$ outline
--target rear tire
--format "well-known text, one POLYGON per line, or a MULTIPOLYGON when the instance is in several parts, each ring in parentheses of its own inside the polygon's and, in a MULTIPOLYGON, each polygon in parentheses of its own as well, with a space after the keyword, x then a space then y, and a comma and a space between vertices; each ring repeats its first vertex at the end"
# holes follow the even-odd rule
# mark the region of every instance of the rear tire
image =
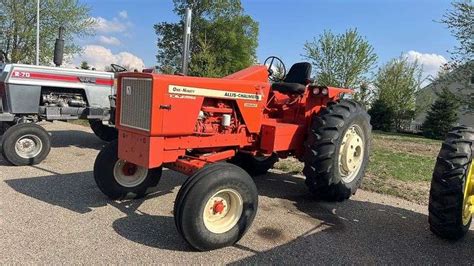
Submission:
POLYGON ((464 200, 464 195, 468 178, 469 167, 472 167, 474 139, 474 129, 467 127, 456 127, 448 135, 446 139, 443 143, 436 162, 431 183, 429 203, 429 218, 430 230, 438 236, 446 239, 455 240, 462 238, 468 232, 472 219, 472 214, 463 216, 463 212, 465 207, 464 200))
POLYGON ((304 174, 306 178, 305 182, 312 194, 318 199, 333 201, 342 201, 348 199, 354 194, 361 184, 368 162, 371 137, 370 117, 361 105, 354 101, 350 100, 341 100, 336 102, 332 102, 318 114, 313 116, 307 141, 306 142, 304 174))
POLYGON ((235 157, 228 161, 244 169, 249 175, 253 176, 257 176, 265 174, 269 171, 278 160, 278 157, 275 153, 270 156, 266 157, 257 157, 250 154, 244 153, 237 153, 235 157))
POLYGON ((118 138, 118 132, 116 128, 108 126, 103 124, 101 120, 89 120, 89 123, 91 128, 95 135, 101 139, 101 140, 109 142, 114 140, 118 138))
POLYGON ((162 172, 162 167, 151 169, 149 169, 118 159, 118 141, 116 140, 109 143, 101 150, 96 159, 94 165, 94 179, 99 189, 112 200, 131 199, 135 199, 144 197, 149 193, 149 189, 158 185, 162 172))
POLYGON ((251 225, 256 215, 258 204, 258 195, 256 186, 250 176, 242 169, 232 164, 226 163, 215 163, 204 167, 188 178, 181 188, 176 198, 174 210, 175 223, 178 231, 193 248, 203 251, 216 249, 232 245, 241 239, 251 225))
POLYGON ((2 155, 8 162, 15 166, 34 165, 39 163, 45 159, 49 153, 51 148, 50 136, 46 130, 40 126, 32 123, 22 123, 10 127, 6 130, 2 138, 2 155))

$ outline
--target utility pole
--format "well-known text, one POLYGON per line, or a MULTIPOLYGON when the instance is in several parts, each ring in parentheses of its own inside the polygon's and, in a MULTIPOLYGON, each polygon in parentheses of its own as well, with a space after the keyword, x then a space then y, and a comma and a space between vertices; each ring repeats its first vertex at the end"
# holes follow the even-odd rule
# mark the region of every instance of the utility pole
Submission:
POLYGON ((36 27, 36 65, 39 65, 39 40, 40 20, 39 22, 40 18, 40 0, 37 0, 37 10, 36 27))
POLYGON ((183 50, 182 65, 182 69, 181 67, 182 74, 187 75, 188 66, 188 62, 190 54, 189 48, 190 44, 191 30, 191 23, 192 11, 190 8, 186 8, 185 13, 185 17, 183 43, 183 50))

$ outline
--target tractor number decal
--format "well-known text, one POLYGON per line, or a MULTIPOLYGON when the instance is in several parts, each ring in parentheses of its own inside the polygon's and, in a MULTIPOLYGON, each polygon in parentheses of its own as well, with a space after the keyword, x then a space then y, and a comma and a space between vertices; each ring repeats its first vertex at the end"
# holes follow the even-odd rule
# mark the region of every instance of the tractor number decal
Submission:
POLYGON ((208 89, 200 88, 186 87, 174 85, 169 85, 168 90, 169 94, 177 94, 186 95, 201 96, 232 99, 251 100, 262 101, 262 95, 258 94, 254 94, 239 92, 227 91, 208 89))

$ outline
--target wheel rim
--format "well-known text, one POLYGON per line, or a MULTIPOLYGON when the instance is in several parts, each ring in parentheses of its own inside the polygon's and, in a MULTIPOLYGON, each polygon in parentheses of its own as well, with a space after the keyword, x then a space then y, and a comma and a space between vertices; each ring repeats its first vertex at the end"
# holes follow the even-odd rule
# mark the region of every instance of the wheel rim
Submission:
POLYGON ((348 183, 352 182, 356 177, 360 170, 363 162, 365 150, 364 146, 365 142, 362 129, 357 125, 353 125, 348 129, 344 135, 340 148, 339 153, 339 171, 341 175, 343 182, 348 183))
POLYGON ((230 189, 223 189, 214 194, 206 203, 205 208, 203 212, 203 216, 204 224, 207 229, 213 233, 219 234, 227 232, 235 226, 239 220, 242 214, 243 210, 243 201, 241 195, 236 190, 230 189))
POLYGON ((463 209, 463 223, 464 225, 468 225, 471 219, 474 212, 474 193, 473 189, 474 181, 474 164, 471 162, 468 173, 466 177, 464 192, 463 209))
POLYGON ((114 177, 117 183, 124 187, 135 187, 141 184, 146 178, 148 173, 148 169, 129 162, 124 161, 119 159, 116 163, 114 167, 114 177))
POLYGON ((29 134, 21 137, 16 141, 15 146, 15 150, 16 154, 22 158, 28 159, 36 157, 41 152, 43 145, 42 141, 41 140, 38 136, 29 134))

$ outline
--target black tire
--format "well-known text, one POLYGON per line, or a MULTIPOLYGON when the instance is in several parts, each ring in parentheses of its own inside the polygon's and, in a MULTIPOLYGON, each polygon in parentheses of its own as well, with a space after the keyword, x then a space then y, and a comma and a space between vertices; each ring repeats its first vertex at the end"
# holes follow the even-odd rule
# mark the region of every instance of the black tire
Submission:
MULTIPOLYGON (((114 140, 106 145, 100 152, 97 157, 94 164, 94 179, 99 189, 112 200, 133 199, 141 198, 147 195, 150 189, 157 186, 160 180, 162 172, 162 167, 147 170, 145 178, 139 183, 132 186, 125 186, 120 184, 115 176, 114 169, 117 163, 124 163, 118 159, 118 140, 114 140)), ((138 168, 143 170, 143 168, 138 168)))
POLYGON ((306 143, 305 158, 304 157, 305 164, 303 172, 306 177, 305 182, 311 193, 318 199, 330 201, 342 201, 347 199, 356 192, 360 185, 368 164, 371 138, 371 132, 370 117, 362 106, 356 102, 351 100, 341 100, 329 103, 326 108, 322 109, 319 114, 315 114, 312 119, 306 143), (362 161, 357 171, 352 180, 345 182, 341 173, 339 163, 339 154, 343 139, 347 131, 354 126, 357 126, 361 138, 363 142, 362 146, 364 151, 361 157, 362 161))
POLYGON ((235 157, 228 161, 244 169, 249 175, 253 176, 257 176, 265 174, 269 171, 278 160, 278 157, 275 153, 268 157, 256 157, 250 154, 244 153, 237 153, 235 157))
POLYGON ((472 220, 472 216, 467 224, 463 223, 463 204, 464 191, 469 168, 472 163, 474 147, 474 128, 462 127, 455 127, 448 135, 446 139, 443 143, 437 159, 432 178, 431 185, 429 203, 429 218, 430 230, 437 235, 445 239, 456 240, 462 238, 468 231, 472 220))
POLYGON ((4 134, 8 128, 12 126, 12 124, 7 122, 0 122, 0 136, 4 134))
POLYGON ((174 211, 175 222, 178 231, 183 237, 193 248, 203 251, 216 249, 232 245, 241 239, 251 225, 255 217, 258 206, 258 195, 256 186, 250 176, 241 168, 232 164, 226 163, 215 163, 204 167, 188 178, 181 188, 178 194, 175 202, 174 211), (204 216, 204 212, 206 205, 212 196, 224 189, 228 189, 236 191, 241 196, 242 204, 242 212, 235 225, 224 232, 218 233, 210 231, 205 224, 204 216))
POLYGON ((36 124, 30 123, 21 123, 10 127, 6 130, 2 138, 2 156, 11 164, 16 166, 33 165, 38 164, 44 160, 50 152, 51 146, 50 136, 44 128, 36 124), (24 145, 33 145, 39 149, 28 152, 26 149, 23 153, 15 148, 18 141, 23 140, 24 145))
POLYGON ((118 132, 116 128, 108 126, 103 124, 101 120, 89 120, 89 123, 91 128, 95 135, 101 139, 102 140, 108 142, 112 141, 118 138, 118 132))

